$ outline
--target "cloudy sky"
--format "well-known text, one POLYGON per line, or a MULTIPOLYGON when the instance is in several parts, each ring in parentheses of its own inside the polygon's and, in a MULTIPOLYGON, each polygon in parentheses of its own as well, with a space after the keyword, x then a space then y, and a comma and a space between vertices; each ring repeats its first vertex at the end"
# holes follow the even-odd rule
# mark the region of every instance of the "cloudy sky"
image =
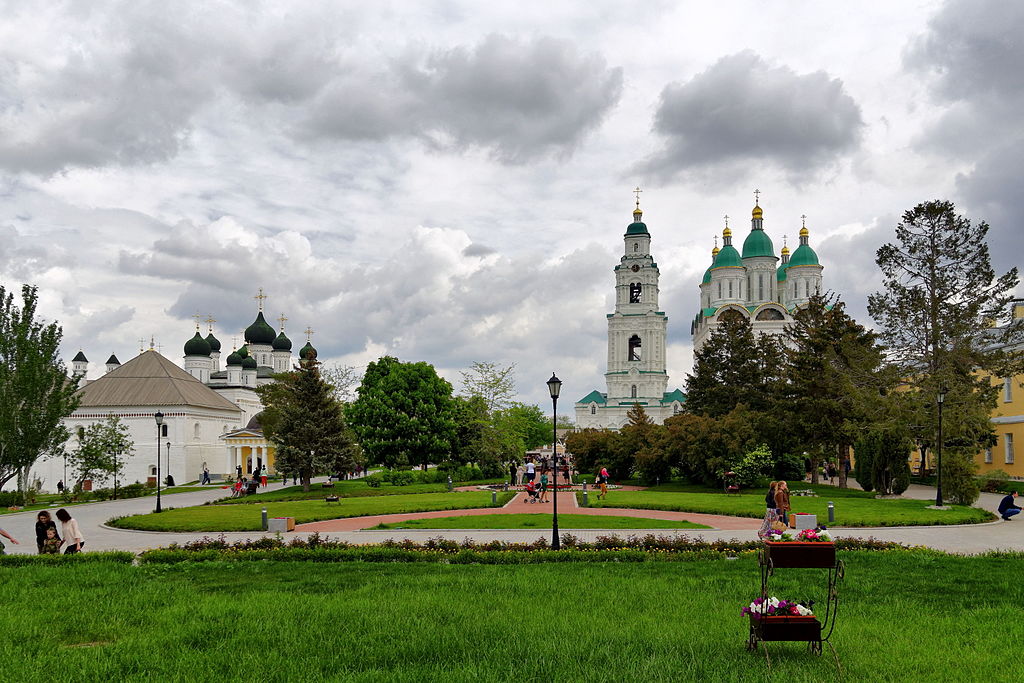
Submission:
POLYGON ((110 352, 127 361, 152 334, 166 355, 179 360, 196 312, 216 317, 215 331, 226 347, 255 316, 257 288, 266 290, 268 318, 287 315, 287 332, 299 345, 309 324, 322 357, 360 367, 384 353, 432 363, 451 381, 475 359, 517 364, 521 399, 548 405, 545 381, 556 370, 570 402, 605 384, 606 314, 612 310, 613 275, 637 184, 661 273, 661 308, 670 315, 669 384, 680 386, 693 361, 688 326, 697 309, 699 281, 726 213, 741 241, 758 187, 767 230, 779 250, 785 233, 793 246, 803 213, 824 267, 825 281, 865 323, 865 297, 879 286, 873 256, 903 211, 922 201, 947 197, 972 218, 988 220, 997 267, 1019 265, 1024 167, 1024 4, 989 0, 834 3, 811 2, 376 2, 28 3, 0 0, 0 285, 38 284, 45 314, 64 324, 66 358, 83 348, 98 373, 110 352))

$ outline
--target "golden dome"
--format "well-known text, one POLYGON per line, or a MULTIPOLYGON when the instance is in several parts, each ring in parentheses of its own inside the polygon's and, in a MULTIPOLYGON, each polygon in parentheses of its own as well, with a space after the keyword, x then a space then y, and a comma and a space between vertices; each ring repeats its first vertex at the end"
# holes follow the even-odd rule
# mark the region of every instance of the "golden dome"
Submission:
POLYGON ((641 216, 642 214, 642 210, 638 207, 636 207, 633 212, 634 217, 635 216, 641 216))
POLYGON ((789 251, 788 246, 784 246, 781 251, 782 256, 783 255, 789 255, 790 253, 790 249, 789 251))
POLYGON ((800 237, 805 237, 809 236, 809 232, 807 228, 806 227, 802 227, 799 233, 800 237))
POLYGON ((726 237, 730 237, 732 236, 732 232, 730 228, 726 227, 723 231, 723 236, 726 237))
POLYGON ((763 210, 758 206, 756 204, 752 212, 752 218, 757 219, 761 219, 763 215, 763 210))
POLYGON ((712 250, 712 257, 717 256, 720 250, 716 245, 712 250))

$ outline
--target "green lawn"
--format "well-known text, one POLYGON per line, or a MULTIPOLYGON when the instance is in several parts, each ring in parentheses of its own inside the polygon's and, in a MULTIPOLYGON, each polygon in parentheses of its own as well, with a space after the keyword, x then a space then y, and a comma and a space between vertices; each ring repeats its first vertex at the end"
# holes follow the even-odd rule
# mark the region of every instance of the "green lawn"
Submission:
MULTIPOLYGON (((776 681, 781 683, 829 681, 1013 681, 1019 677, 1020 604, 1024 603, 1024 585, 1019 579, 1020 559, 970 558, 906 552, 844 553, 848 573, 839 593, 843 603, 833 641, 843 669, 840 678, 832 655, 813 656, 799 643, 770 643, 771 667, 762 652, 745 652, 747 624, 738 612, 759 592, 759 573, 753 558, 666 563, 554 563, 539 565, 491 565, 245 562, 138 566, 109 563, 27 566, 0 570, 0 633, 0 651, 5 679, 29 683, 58 680, 275 681, 297 680, 494 682, 501 681, 776 681), (69 610, 69 593, 82 608, 69 610)), ((778 571, 772 578, 772 595, 823 599, 823 571, 778 571)))
MULTIPOLYGON (((978 523, 994 519, 994 515, 982 509, 964 506, 952 506, 951 511, 928 510, 929 501, 905 499, 899 500, 879 500, 861 491, 851 494, 837 495, 838 488, 823 492, 819 497, 791 497, 791 505, 794 512, 816 513, 819 523, 827 524, 827 504, 830 499, 835 503, 835 527, 902 526, 978 523)), ((609 507, 682 511, 759 518, 765 514, 764 492, 734 494, 670 492, 659 490, 639 491, 609 491, 607 499, 599 500, 592 491, 589 496, 589 507, 609 507)), ((577 492, 577 500, 582 506, 582 493, 577 492)))
POLYGON ((447 484, 411 484, 402 487, 384 483, 379 487, 371 487, 361 480, 336 481, 333 487, 323 488, 320 483, 313 484, 310 491, 303 491, 301 486, 294 486, 238 498, 228 498, 217 502, 217 504, 245 504, 286 501, 316 500, 328 495, 338 495, 344 497, 367 497, 429 493, 447 493, 447 484))
MULTIPOLYGON (((377 529, 550 529, 552 525, 552 515, 548 513, 522 513, 464 516, 412 520, 387 524, 381 524, 369 528, 377 529)), ((665 520, 620 516, 607 516, 572 514, 559 514, 559 530, 586 529, 707 529, 711 527, 684 521, 665 520)))
MULTIPOLYGON (((208 505, 166 510, 160 514, 152 513, 121 518, 112 522, 115 527, 155 531, 251 531, 260 529, 262 507, 266 507, 270 517, 293 517, 300 523, 339 518, 384 514, 492 507, 490 491, 462 492, 382 496, 367 498, 346 498, 338 504, 325 502, 322 495, 317 500, 268 503, 262 506, 248 505, 208 505)), ((514 493, 498 493, 498 506, 505 504, 514 493)))

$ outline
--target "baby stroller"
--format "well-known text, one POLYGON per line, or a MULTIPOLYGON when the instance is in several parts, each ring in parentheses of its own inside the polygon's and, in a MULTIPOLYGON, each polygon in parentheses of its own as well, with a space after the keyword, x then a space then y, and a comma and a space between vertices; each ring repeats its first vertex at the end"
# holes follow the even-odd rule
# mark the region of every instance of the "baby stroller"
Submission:
POLYGON ((252 495, 256 493, 258 489, 259 483, 257 480, 250 480, 247 485, 246 495, 252 495))
POLYGON ((529 496, 526 502, 536 504, 539 500, 539 492, 536 486, 533 482, 529 482, 525 490, 529 496))

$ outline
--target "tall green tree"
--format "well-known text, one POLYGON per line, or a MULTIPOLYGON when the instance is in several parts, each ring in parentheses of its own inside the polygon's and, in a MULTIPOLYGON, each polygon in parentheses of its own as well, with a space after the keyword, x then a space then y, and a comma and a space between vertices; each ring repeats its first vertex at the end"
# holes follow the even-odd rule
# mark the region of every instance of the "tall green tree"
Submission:
POLYGON ((19 491, 25 490, 29 470, 40 457, 61 454, 69 434, 62 421, 78 406, 77 378, 69 379, 63 362, 59 355, 63 329, 55 322, 47 323, 37 320, 37 288, 22 286, 20 307, 15 304, 13 295, 0 286, 0 487, 17 475, 19 491))
POLYGON ((275 466, 280 472, 298 472, 304 490, 309 491, 312 477, 323 471, 353 470, 357 463, 358 451, 345 422, 342 405, 334 395, 333 387, 324 380, 320 373, 320 363, 315 360, 301 361, 299 369, 285 375, 276 385, 271 384, 256 388, 266 408, 275 417, 271 440, 276 445, 275 466))
POLYGON ((437 374, 433 366, 424 362, 402 362, 387 355, 369 364, 357 392, 358 397, 345 411, 369 460, 389 467, 426 466, 431 463, 441 463, 451 457, 456 436, 456 426, 451 385, 437 374))
MULTIPOLYGON (((794 323, 787 328, 789 372, 788 400, 784 402, 789 417, 790 431, 812 462, 812 482, 817 483, 818 463, 823 459, 830 459, 854 442, 862 430, 876 419, 877 407, 884 404, 891 376, 882 371, 883 355, 874 335, 846 314, 844 304, 838 298, 816 295, 794 315, 794 323)), ((846 486, 845 471, 840 467, 843 477, 840 484, 846 486)))
POLYGON ((687 375, 686 382, 687 399, 685 406, 686 412, 711 417, 719 417, 729 413, 741 402, 759 410, 768 403, 765 393, 764 374, 768 366, 761 356, 761 352, 769 348, 768 343, 759 344, 747 319, 738 312, 730 311, 723 314, 718 328, 711 333, 702 347, 694 355, 694 373, 687 375))
MULTIPOLYGON (((976 443, 949 451, 949 458, 970 458, 992 438, 987 416, 995 404, 997 391, 989 378, 1013 377, 1024 371, 1024 357, 1018 350, 1024 338, 1024 326, 1012 324, 1009 304, 1019 280, 1016 267, 999 276, 992 267, 987 239, 989 227, 984 221, 976 223, 956 213, 955 205, 947 201, 930 201, 905 212, 895 231, 896 241, 882 246, 875 257, 883 276, 883 290, 869 296, 868 309, 880 329, 891 359, 906 377, 910 390, 924 406, 934 406, 929 410, 918 410, 931 446, 938 442, 937 410, 934 399, 941 390, 958 395, 958 403, 945 412, 945 426, 963 436, 978 434, 976 443)), ((950 464, 950 475, 970 477, 972 462, 950 464)))
POLYGON ((463 386, 463 394, 467 396, 479 396, 485 401, 488 412, 502 410, 510 406, 516 394, 515 379, 515 363, 503 366, 493 362, 483 361, 474 361, 469 370, 460 372, 463 386))
POLYGON ((123 471, 126 460, 134 451, 134 442, 131 438, 129 429, 117 416, 111 415, 101 422, 94 423, 81 429, 78 435, 76 448, 68 454, 67 459, 76 475, 76 487, 80 487, 83 481, 98 478, 118 477, 123 471))

